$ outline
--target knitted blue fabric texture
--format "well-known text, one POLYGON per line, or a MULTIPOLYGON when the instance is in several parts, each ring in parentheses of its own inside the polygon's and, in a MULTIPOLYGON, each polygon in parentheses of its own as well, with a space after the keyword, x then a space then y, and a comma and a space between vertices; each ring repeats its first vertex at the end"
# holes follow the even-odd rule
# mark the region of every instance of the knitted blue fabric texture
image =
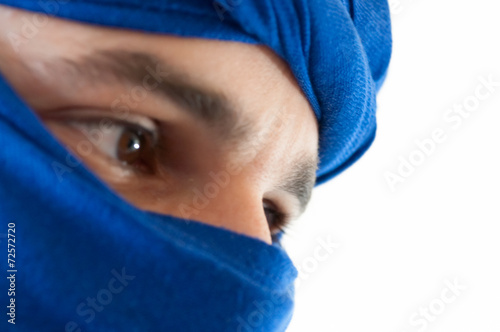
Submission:
MULTIPOLYGON (((10 299, 15 298, 15 325, 8 322, 11 316, 3 314, 0 325, 2 331, 285 331, 292 314, 294 293, 293 282, 297 275, 295 267, 277 242, 270 245, 255 239, 194 221, 190 222, 138 210, 122 200, 68 153, 47 131, 33 112, 0 76, 0 234, 7 233, 9 226, 15 225, 16 251, 14 273, 5 257, 1 260, 0 299, 3 310, 10 313, 10 299), (14 279, 14 296, 6 294, 14 279)), ((287 62, 316 114, 320 129, 320 166, 316 176, 318 184, 330 179, 358 159, 369 146, 375 136, 375 94, 384 79, 391 52, 391 39, 388 7, 386 1, 326 0, 231 0, 216 2, 209 0, 0 0, 2 4, 88 23, 140 30, 155 33, 228 40, 267 45, 287 62)), ((2 236, 0 246, 7 248, 7 236, 2 236)))

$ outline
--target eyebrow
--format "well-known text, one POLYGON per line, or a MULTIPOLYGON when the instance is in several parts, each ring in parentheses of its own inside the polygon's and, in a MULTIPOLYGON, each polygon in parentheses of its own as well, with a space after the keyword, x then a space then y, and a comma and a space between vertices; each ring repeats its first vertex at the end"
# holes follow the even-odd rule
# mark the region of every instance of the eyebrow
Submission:
MULTIPOLYGON (((249 130, 251 126, 250 119, 244 118, 235 111, 236 108, 223 93, 214 91, 194 85, 185 74, 181 73, 169 64, 148 53, 115 49, 95 51, 79 60, 63 59, 65 63, 71 67, 71 71, 77 74, 79 79, 84 78, 93 83, 111 83, 119 81, 134 86, 142 86, 147 76, 161 75, 161 80, 155 88, 150 90, 150 92, 171 100, 194 117, 200 120, 209 126, 217 128, 223 138, 243 141, 251 139, 249 130)), ((301 155, 292 164, 292 168, 281 177, 278 189, 285 191, 297 198, 300 206, 300 214, 304 211, 310 199, 315 182, 318 162, 317 154, 309 156, 301 155)))
POLYGON ((85 78, 92 82, 99 83, 110 83, 118 81, 137 87, 144 87, 145 80, 149 79, 158 84, 153 88, 147 89, 150 93, 165 97, 175 103, 195 118, 212 127, 216 127, 223 138, 242 138, 246 133, 247 125, 241 125, 240 116, 234 111, 236 107, 220 92, 211 91, 205 87, 197 87, 183 74, 167 63, 148 53, 122 50, 102 50, 96 51, 78 60, 64 59, 65 63, 70 66, 72 71, 78 75, 78 79, 85 78))
POLYGON ((316 172, 318 165, 318 160, 317 155, 313 156, 301 155, 292 163, 291 171, 284 175, 281 180, 281 184, 278 188, 291 194, 297 198, 299 202, 300 209, 299 214, 303 213, 307 205, 310 200, 316 177, 316 172))

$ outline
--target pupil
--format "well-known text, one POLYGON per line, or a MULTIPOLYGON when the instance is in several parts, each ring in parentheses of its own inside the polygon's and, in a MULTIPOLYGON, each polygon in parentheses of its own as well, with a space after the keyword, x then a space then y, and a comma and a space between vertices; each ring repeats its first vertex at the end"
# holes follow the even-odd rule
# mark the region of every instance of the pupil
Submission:
POLYGON ((126 129, 124 131, 119 139, 118 146, 118 159, 128 164, 134 164, 140 160, 143 146, 143 142, 144 138, 142 133, 135 131, 132 129, 126 129))
POLYGON ((129 138, 129 142, 128 149, 130 151, 132 151, 140 149, 140 139, 136 136, 138 135, 133 135, 133 136, 129 138))

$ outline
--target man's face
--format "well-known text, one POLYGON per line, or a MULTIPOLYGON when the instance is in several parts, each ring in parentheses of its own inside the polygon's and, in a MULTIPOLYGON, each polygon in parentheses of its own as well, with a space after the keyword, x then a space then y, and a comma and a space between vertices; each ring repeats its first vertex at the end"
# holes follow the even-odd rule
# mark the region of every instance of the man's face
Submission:
POLYGON ((119 29, 101 28, 52 18, 34 33, 26 36, 26 22, 34 21, 34 14, 0 6, 0 71, 31 108, 36 111, 49 130, 99 177, 127 201, 141 209, 196 220, 258 238, 268 243, 285 223, 296 217, 303 211, 314 185, 318 146, 318 129, 313 111, 285 63, 265 47, 240 43, 147 34, 119 29))

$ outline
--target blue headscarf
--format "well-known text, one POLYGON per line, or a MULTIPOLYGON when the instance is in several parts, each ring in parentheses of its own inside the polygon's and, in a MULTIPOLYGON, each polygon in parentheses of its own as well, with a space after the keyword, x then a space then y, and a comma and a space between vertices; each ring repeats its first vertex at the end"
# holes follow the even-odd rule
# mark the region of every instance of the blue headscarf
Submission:
MULTIPOLYGON (((34 114, 0 76, 0 234, 7 233, 9 226, 15 227, 15 261, 13 267, 2 257, 1 273, 13 278, 0 278, 1 306, 8 312, 11 299, 15 298, 15 325, 8 323, 4 313, 0 326, 17 331, 284 331, 291 318, 294 291, 293 284, 297 271, 278 243, 268 245, 261 241, 208 225, 141 211, 123 201, 69 154, 46 130, 34 114), (4 294, 14 284, 14 296, 4 294)), ((210 0, 0 0, 0 3, 83 22, 167 34, 228 40, 267 45, 287 62, 316 114, 320 130, 320 163, 316 183, 321 183, 339 173, 360 157, 372 142, 375 134, 375 94, 384 79, 391 52, 389 13, 386 0, 357 1, 353 0, 221 0, 217 2, 210 0)), ((5 248, 9 239, 5 236, 0 240, 5 248)))

